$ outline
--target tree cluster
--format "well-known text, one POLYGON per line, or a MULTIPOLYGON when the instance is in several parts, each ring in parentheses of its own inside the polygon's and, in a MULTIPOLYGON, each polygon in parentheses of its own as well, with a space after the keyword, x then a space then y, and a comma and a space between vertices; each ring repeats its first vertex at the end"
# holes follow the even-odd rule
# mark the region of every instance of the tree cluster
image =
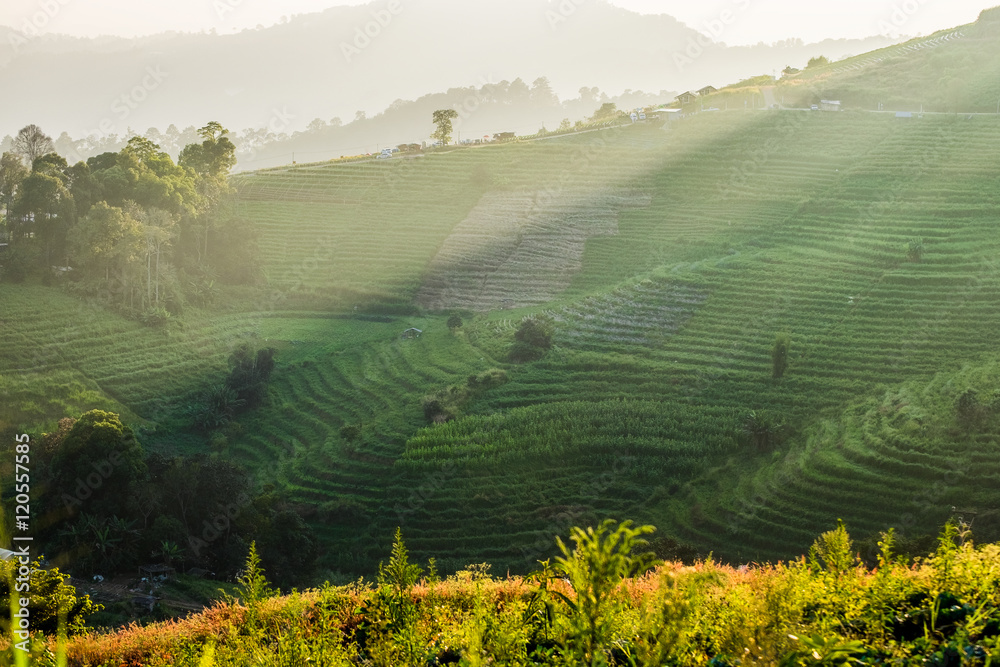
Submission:
POLYGON ((232 353, 229 360, 230 373, 224 382, 211 388, 205 393, 203 404, 192 407, 195 425, 203 429, 208 430, 226 425, 241 412, 261 405, 266 400, 268 383, 275 366, 274 357, 276 350, 272 348, 264 348, 254 351, 250 345, 242 344, 232 353))
POLYGON ((225 213, 223 203, 228 190, 227 177, 235 162, 235 147, 220 124, 213 121, 199 131, 201 143, 190 144, 182 151, 177 163, 148 138, 132 137, 121 151, 104 153, 72 165, 53 150, 53 140, 33 124, 19 131, 11 151, 0 156, 0 206, 3 210, 0 234, 9 246, 0 258, 0 277, 13 283, 36 277, 48 283, 55 276, 66 276, 74 290, 90 296, 99 296, 112 305, 158 323, 182 310, 186 301, 203 302, 210 298, 215 279, 233 283, 250 283, 255 277, 256 237, 248 222, 225 213))
MULTIPOLYGON (((36 553, 43 553, 49 563, 69 569, 77 576, 99 574, 107 576, 145 564, 162 563, 176 567, 201 566, 224 578, 238 571, 250 543, 254 539, 279 583, 290 584, 307 576, 317 554, 315 540, 296 509, 268 486, 260 490, 245 470, 226 460, 212 456, 170 457, 145 452, 130 428, 115 414, 94 409, 77 419, 63 419, 56 433, 46 434, 33 453, 36 522, 36 553)), ((0 488, 5 504, 14 496, 0 488)))
POLYGON ((541 358, 552 345, 552 325, 540 318, 529 318, 524 320, 514 335, 514 343, 511 348, 508 356, 510 361, 520 363, 534 361, 541 358))

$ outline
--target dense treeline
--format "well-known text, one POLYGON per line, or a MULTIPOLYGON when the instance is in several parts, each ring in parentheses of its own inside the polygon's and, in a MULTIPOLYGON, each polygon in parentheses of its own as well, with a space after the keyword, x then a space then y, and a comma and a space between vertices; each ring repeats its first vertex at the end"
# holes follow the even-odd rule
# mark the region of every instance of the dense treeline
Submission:
POLYGON ((250 224, 225 212, 222 202, 229 189, 227 177, 235 161, 235 148, 223 126, 213 121, 198 131, 201 141, 182 149, 177 163, 148 138, 132 137, 119 153, 108 152, 71 165, 53 149, 53 140, 32 124, 19 131, 11 151, 0 156, 0 203, 3 215, 2 234, 8 245, 0 263, 0 278, 11 282, 64 280, 72 290, 86 296, 98 296, 108 304, 153 323, 162 323, 172 314, 179 314, 187 303, 204 304, 210 302, 217 282, 250 283, 256 278, 256 236, 250 224))
MULTIPOLYGON (((79 576, 132 571, 141 564, 162 563, 179 568, 201 566, 223 579, 237 572, 251 541, 255 539, 283 586, 307 579, 316 555, 316 543, 294 507, 270 486, 260 488, 244 469, 222 458, 210 456, 168 457, 145 451, 132 431, 116 414, 93 409, 77 419, 61 419, 58 429, 40 439, 32 450, 36 553, 79 576)), ((15 497, 5 482, 0 490, 5 504, 15 497)), ((13 475, 3 475, 12 485, 13 475)))

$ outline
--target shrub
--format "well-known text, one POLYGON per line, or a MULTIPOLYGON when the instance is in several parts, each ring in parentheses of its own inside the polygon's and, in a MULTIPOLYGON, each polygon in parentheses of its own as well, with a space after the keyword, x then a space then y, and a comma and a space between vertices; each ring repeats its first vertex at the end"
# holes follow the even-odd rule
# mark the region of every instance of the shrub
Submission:
POLYGON ((564 642, 565 648, 588 665, 606 664, 608 651, 613 632, 611 610, 614 593, 624 579, 643 573, 655 565, 654 555, 650 553, 634 553, 649 543, 641 536, 654 532, 654 526, 633 527, 629 520, 615 526, 615 521, 607 519, 596 528, 572 528, 571 539, 576 546, 571 552, 559 537, 556 542, 563 555, 556 558, 554 573, 565 577, 575 592, 573 597, 557 592, 557 596, 569 609, 570 630, 564 642))
POLYGON ((788 366, 788 357, 790 349, 791 340, 788 334, 783 333, 777 335, 775 341, 772 351, 772 364, 773 378, 778 379, 782 378, 788 366))
POLYGON ((156 328, 164 327, 170 320, 171 314, 166 308, 160 307, 148 308, 143 312, 140 318, 143 324, 156 328))
POLYGON ((821 566, 833 574, 840 575, 845 573, 852 568, 855 563, 855 558, 853 554, 853 543, 842 521, 838 520, 838 525, 836 529, 821 534, 815 541, 810 549, 809 556, 810 562, 817 570, 821 566))
POLYGON ((509 360, 515 363, 524 363, 534 361, 541 358, 552 345, 552 330, 551 325, 537 318, 529 318, 524 320, 514 336, 515 341, 510 350, 508 356, 509 360))
POLYGON ((354 442, 360 438, 362 431, 362 429, 360 425, 351 424, 342 426, 339 431, 340 437, 347 442, 354 442))
MULTIPOLYGON (((79 596, 75 588, 68 583, 69 575, 63 573, 57 568, 46 569, 39 559, 31 565, 29 592, 17 593, 18 597, 27 596, 31 630, 48 634, 55 634, 63 628, 69 634, 76 634, 84 631, 86 618, 102 609, 86 595, 79 596)), ((0 614, 0 628, 6 637, 10 637, 9 618, 5 614, 10 608, 7 603, 10 599, 12 586, 17 580, 20 563, 15 559, 0 562, 0 599, 5 613, 0 614)))

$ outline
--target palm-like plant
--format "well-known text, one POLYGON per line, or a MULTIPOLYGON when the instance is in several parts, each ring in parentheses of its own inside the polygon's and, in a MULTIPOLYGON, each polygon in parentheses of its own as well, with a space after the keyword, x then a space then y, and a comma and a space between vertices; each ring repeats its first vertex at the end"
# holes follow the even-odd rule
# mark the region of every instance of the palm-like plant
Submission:
POLYGON ((160 546, 152 555, 162 558, 163 564, 169 567, 173 561, 180 559, 183 555, 184 550, 174 542, 169 540, 165 540, 160 542, 160 546))

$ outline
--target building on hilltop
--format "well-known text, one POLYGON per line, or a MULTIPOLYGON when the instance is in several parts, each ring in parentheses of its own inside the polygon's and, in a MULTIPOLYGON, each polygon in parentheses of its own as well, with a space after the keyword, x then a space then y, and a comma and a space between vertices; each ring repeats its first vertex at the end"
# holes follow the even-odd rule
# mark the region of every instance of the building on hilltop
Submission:
POLYGON ((713 86, 709 85, 697 91, 699 96, 705 96, 713 93, 718 92, 718 89, 713 86))
POLYGON ((675 98, 677 102, 683 105, 692 103, 697 99, 697 95, 694 93, 689 91, 679 95, 675 98))

